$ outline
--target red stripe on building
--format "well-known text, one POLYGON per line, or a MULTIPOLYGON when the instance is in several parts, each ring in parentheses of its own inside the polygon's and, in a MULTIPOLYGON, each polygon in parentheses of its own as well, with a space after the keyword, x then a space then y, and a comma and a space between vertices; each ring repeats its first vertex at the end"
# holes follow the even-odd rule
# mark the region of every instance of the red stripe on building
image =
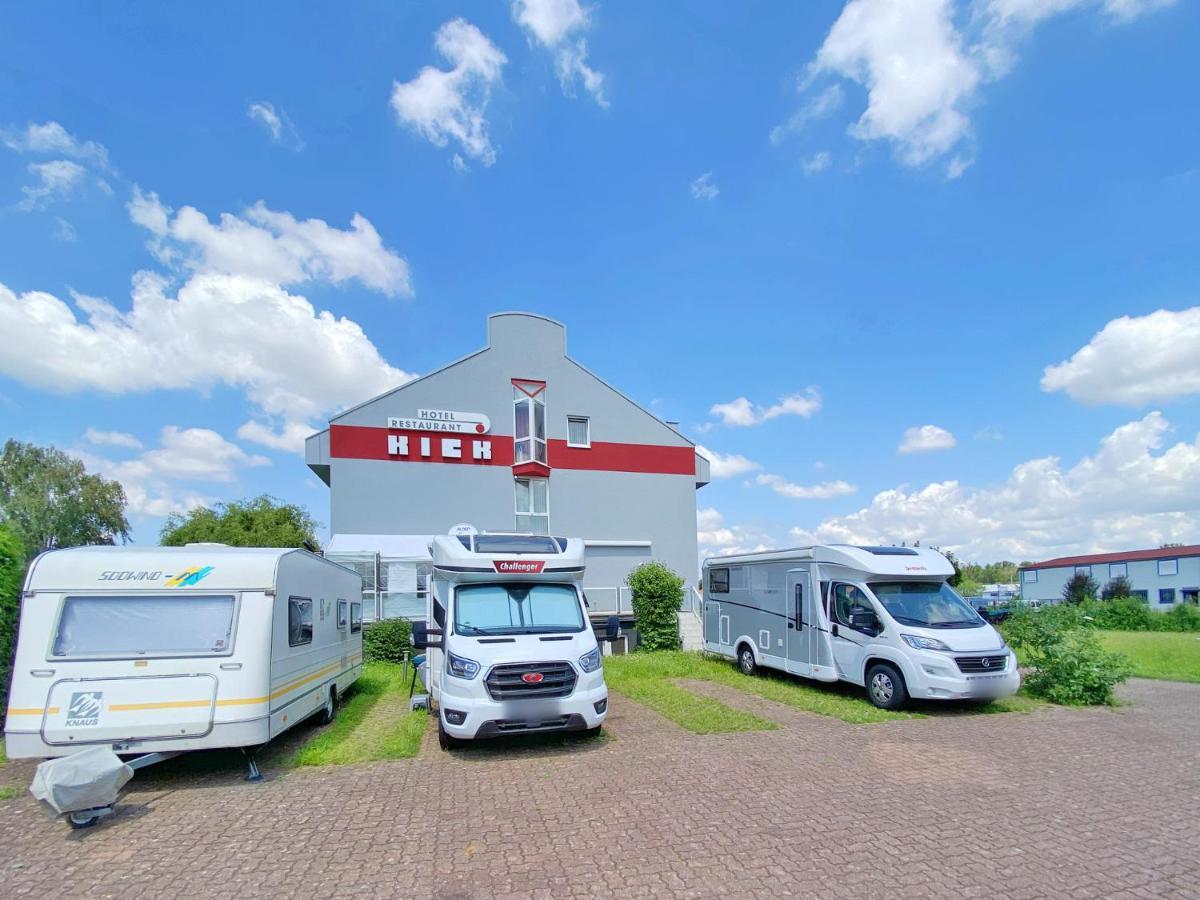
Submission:
POLYGON ((434 431, 393 429, 365 426, 330 425, 330 458, 343 458, 470 465, 512 466, 514 457, 512 436, 488 434, 484 435, 454 434, 434 431), (389 454, 389 436, 408 439, 408 452, 404 454, 389 454), (443 455, 443 440, 458 440, 461 452, 461 458, 443 455), (491 451, 491 459, 475 459, 474 445, 488 443, 491 451), (422 438, 429 441, 429 456, 422 455, 422 438))
MULTIPOLYGON (((514 462, 513 437, 506 435, 447 434, 443 432, 391 429, 367 426, 330 425, 330 457, 339 458, 477 465, 512 466, 514 462), (442 439, 458 439, 461 443, 461 458, 445 457, 442 452, 442 439), (403 455, 389 453, 389 436, 408 437, 408 453, 403 455), (473 443, 488 441, 491 447, 491 460, 474 459, 473 443), (421 455, 421 438, 429 439, 430 455, 421 455)), ((689 446, 683 447, 605 442, 593 442, 590 448, 570 447, 565 440, 549 440, 548 445, 550 469, 605 471, 695 476, 695 450, 689 446)))
POLYGON ((548 460, 552 469, 592 470, 658 474, 695 475, 696 459, 694 448, 687 446, 682 447, 601 442, 593 442, 589 448, 570 447, 565 440, 549 440, 548 460))

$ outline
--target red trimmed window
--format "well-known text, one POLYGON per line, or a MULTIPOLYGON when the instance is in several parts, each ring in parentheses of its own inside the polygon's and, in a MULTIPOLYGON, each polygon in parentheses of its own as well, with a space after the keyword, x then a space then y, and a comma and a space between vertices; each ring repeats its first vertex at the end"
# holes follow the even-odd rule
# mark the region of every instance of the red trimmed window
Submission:
POLYGON ((516 379, 512 379, 514 411, 514 466, 533 461, 548 466, 546 433, 545 382, 516 379))

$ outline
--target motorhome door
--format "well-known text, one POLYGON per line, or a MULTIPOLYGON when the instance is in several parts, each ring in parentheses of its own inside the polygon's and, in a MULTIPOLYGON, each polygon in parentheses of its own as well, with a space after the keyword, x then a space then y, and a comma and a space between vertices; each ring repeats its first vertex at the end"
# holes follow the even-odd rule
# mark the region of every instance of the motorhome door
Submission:
POLYGON ((788 570, 786 579, 787 653, 787 672, 806 676, 811 674, 814 648, 813 637, 815 624, 811 574, 807 567, 788 570))

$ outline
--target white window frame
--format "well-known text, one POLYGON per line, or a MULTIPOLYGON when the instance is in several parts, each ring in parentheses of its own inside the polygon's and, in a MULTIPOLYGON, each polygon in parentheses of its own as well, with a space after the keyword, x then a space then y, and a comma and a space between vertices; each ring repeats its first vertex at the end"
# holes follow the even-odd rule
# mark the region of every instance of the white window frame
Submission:
POLYGON ((1156 560, 1157 575, 1161 577, 1177 577, 1179 573, 1179 562, 1178 558, 1170 558, 1168 559, 1160 559, 1156 560), (1164 571, 1163 567, 1165 562, 1171 565, 1171 571, 1164 571))
POLYGON ((567 415, 567 447, 591 449, 590 430, 590 417, 581 415, 567 415), (583 422, 586 430, 586 443, 573 443, 570 438, 571 432, 571 422, 583 422))
POLYGON ((514 463, 518 465, 533 462, 548 466, 548 447, 546 433, 546 406, 545 399, 547 387, 543 386, 536 396, 530 396, 514 384, 513 388, 513 413, 514 463), (527 405, 529 429, 529 434, 525 437, 519 437, 517 431, 517 410, 522 405, 527 405), (521 444, 528 444, 529 459, 520 459, 520 448, 521 444), (542 430, 539 436, 537 426, 537 406, 541 407, 542 430), (538 454, 540 448, 540 459, 538 454))
POLYGON ((519 477, 514 479, 514 524, 518 517, 535 518, 541 518, 545 520, 545 530, 542 534, 549 534, 550 502, 549 479, 534 477, 519 477), (541 482, 545 484, 546 496, 546 509, 544 513, 533 511, 534 505, 534 482, 541 482), (516 505, 518 496, 517 485, 522 482, 528 484, 529 509, 525 510, 519 509, 516 505))
POLYGON ((1109 580, 1117 578, 1128 578, 1128 564, 1124 562, 1119 563, 1109 563, 1109 580))
POLYGON ((1074 572, 1075 575, 1083 575, 1089 578, 1092 577, 1092 567, 1089 565, 1081 565, 1075 567, 1074 572))
POLYGON ((1038 569, 1029 569, 1022 572, 1022 583, 1026 583, 1033 584, 1038 582, 1038 569))

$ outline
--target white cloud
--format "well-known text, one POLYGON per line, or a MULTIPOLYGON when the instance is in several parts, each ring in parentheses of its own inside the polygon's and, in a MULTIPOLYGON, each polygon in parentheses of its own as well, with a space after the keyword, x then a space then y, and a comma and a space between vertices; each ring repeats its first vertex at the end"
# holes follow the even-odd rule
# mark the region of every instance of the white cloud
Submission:
POLYGON ((769 487, 776 493, 790 499, 811 499, 824 500, 855 493, 858 489, 856 485, 840 480, 819 483, 814 485, 799 485, 788 481, 776 474, 763 473, 756 476, 756 484, 769 487))
POLYGON ((1135 406, 1200 393, 1200 306, 1177 311, 1161 310, 1139 317, 1124 316, 1111 321, 1067 361, 1046 367, 1040 384, 1045 392, 1064 391, 1074 400, 1091 405, 1108 403, 1135 406))
POLYGON ((55 228, 51 235, 54 240, 64 243, 72 243, 77 241, 77 232, 73 225, 65 219, 55 216, 55 228))
POLYGON ((150 248, 161 262, 196 272, 254 276, 281 285, 293 285, 315 280, 326 280, 338 285, 354 278, 367 287, 389 295, 412 293, 408 262, 386 246, 370 221, 355 213, 347 230, 338 229, 319 219, 298 220, 289 213, 270 210, 260 201, 247 209, 241 217, 225 212, 215 224, 191 205, 175 211, 163 204, 156 193, 144 193, 135 185, 128 207, 132 221, 151 232, 150 248))
MULTIPOLYGON (((263 456, 250 454, 212 430, 200 428, 185 428, 169 425, 162 429, 160 445, 133 458, 116 461, 94 455, 91 451, 77 449, 72 452, 90 468, 107 478, 118 480, 125 490, 131 511, 139 515, 162 516, 187 510, 211 500, 192 489, 181 488, 178 483, 233 484, 242 469, 266 465, 270 462, 263 456)), ((141 444, 122 441, 132 436, 89 429, 86 437, 89 443, 134 448, 140 448, 141 444)))
POLYGON ((802 541, 886 544, 903 541, 945 547, 967 560, 1033 560, 1074 553, 1110 551, 1156 546, 1168 542, 1192 542, 1196 536, 1195 510, 1200 507, 1200 437, 1163 448, 1170 424, 1158 411, 1118 428, 1102 440, 1096 453, 1065 469, 1057 457, 1034 459, 1017 465, 1003 485, 975 489, 955 481, 933 483, 913 491, 902 486, 876 494, 871 504, 850 515, 829 518, 812 530, 793 528, 792 537, 802 541))
POLYGON ((94 428, 88 428, 85 434, 85 440, 90 444, 122 447, 132 449, 142 449, 142 443, 133 435, 125 432, 107 431, 94 428))
MULTIPOLYGON (((775 127, 771 132, 770 139, 772 144, 778 146, 786 139, 789 134, 801 131, 811 122, 827 117, 840 108, 844 100, 844 92, 840 84, 835 83, 828 86, 806 103, 783 124, 775 127)), ((807 85, 803 81, 799 86, 802 92, 806 89, 807 85)))
POLYGON ((715 479, 725 479, 761 469, 760 464, 740 454, 721 454, 697 444, 696 450, 710 461, 710 475, 715 479))
POLYGON ((62 156, 86 162, 103 171, 111 171, 107 149, 101 144, 91 141, 83 141, 70 134, 63 126, 53 120, 42 124, 29 123, 24 129, 0 131, 0 142, 15 152, 62 156))
MULTIPOLYGON (((1111 22, 1120 24, 1172 4, 1175 0, 977 0, 959 5, 949 0, 849 0, 827 35, 800 87, 805 90, 824 77, 846 78, 867 88, 867 107, 848 132, 862 141, 886 141, 893 146, 902 164, 918 167, 946 157, 946 176, 957 179, 973 162, 974 152, 970 114, 980 101, 980 87, 1009 73, 1015 64, 1017 46, 1041 21, 1076 8, 1100 9, 1111 22)), ((798 113, 802 125, 811 119, 804 111, 819 107, 821 94, 798 113)), ((782 134, 794 129, 782 125, 782 134)))
MULTIPOLYGON (((0 343, 0 372, 29 386, 65 393, 92 391, 120 395, 167 389, 206 390, 221 385, 243 390, 258 419, 282 423, 282 434, 294 438, 323 414, 400 385, 413 376, 389 365, 355 322, 314 308, 309 301, 270 282, 246 276, 196 274, 170 297, 166 279, 145 271, 133 276, 132 307, 124 312, 104 300, 75 294, 74 307, 52 295, 36 291, 18 295, 0 283, 0 331, 7 339, 0 343)), ((249 435, 261 437, 262 431, 251 428, 249 435)))
POLYGON ((495 162, 496 153, 488 134, 488 125, 485 116, 493 85, 499 82, 507 57, 477 28, 460 17, 441 25, 435 36, 435 48, 453 66, 448 71, 427 65, 412 81, 393 83, 391 105, 400 122, 420 134, 438 147, 445 147, 451 139, 458 143, 465 154, 489 166, 495 162))
POLYGON ((586 61, 587 45, 585 38, 572 35, 586 31, 591 24, 589 11, 576 0, 513 0, 511 7, 513 19, 525 29, 531 40, 535 40, 554 55, 556 71, 564 93, 570 95, 576 82, 580 82, 602 108, 607 108, 609 103, 604 94, 604 75, 589 67, 586 61))
POLYGON ((906 454, 927 452, 950 449, 956 446, 957 441, 954 435, 947 430, 935 425, 924 425, 907 428, 904 434, 903 439, 898 448, 899 453, 906 454))
POLYGON ((257 101, 249 104, 247 108, 247 116, 265 129, 270 136, 273 143, 297 152, 305 149, 305 144, 294 125, 284 110, 276 108, 272 103, 265 101, 257 101))
POLYGON ((17 204, 17 208, 24 211, 42 210, 54 203, 69 200, 83 184, 87 171, 84 167, 70 160, 55 160, 50 162, 29 164, 28 170, 36 179, 36 183, 21 187, 25 198, 17 204))
POLYGON ((994 426, 985 426, 976 432, 975 437, 976 441, 995 442, 1003 441, 1005 436, 1001 430, 994 426))
POLYGON ((238 437, 282 452, 294 452, 304 447, 306 438, 321 429, 309 424, 305 421, 289 421, 285 419, 280 423, 278 430, 274 424, 256 420, 250 420, 240 425, 236 432, 238 437))
POLYGON ((819 151, 802 160, 801 164, 803 170, 806 175, 812 175, 817 174, 826 170, 830 167, 832 160, 831 154, 827 151, 819 151))
POLYGON ((711 506, 697 511, 697 533, 700 559, 710 556, 729 555, 770 549, 779 545, 767 532, 757 526, 735 525, 726 525, 721 513, 711 506))
POLYGON ((715 198, 719 195, 719 188, 712 182, 712 172, 706 172, 694 180, 691 184, 690 188, 693 198, 700 200, 711 200, 715 198))
POLYGON ((710 414, 719 417, 724 425, 738 427, 746 427, 760 425, 766 421, 786 415, 795 415, 805 418, 809 418, 821 409, 822 402, 819 391, 814 387, 810 386, 801 393, 785 396, 777 403, 768 407, 764 407, 754 404, 745 397, 740 397, 727 403, 718 403, 711 407, 710 414))

